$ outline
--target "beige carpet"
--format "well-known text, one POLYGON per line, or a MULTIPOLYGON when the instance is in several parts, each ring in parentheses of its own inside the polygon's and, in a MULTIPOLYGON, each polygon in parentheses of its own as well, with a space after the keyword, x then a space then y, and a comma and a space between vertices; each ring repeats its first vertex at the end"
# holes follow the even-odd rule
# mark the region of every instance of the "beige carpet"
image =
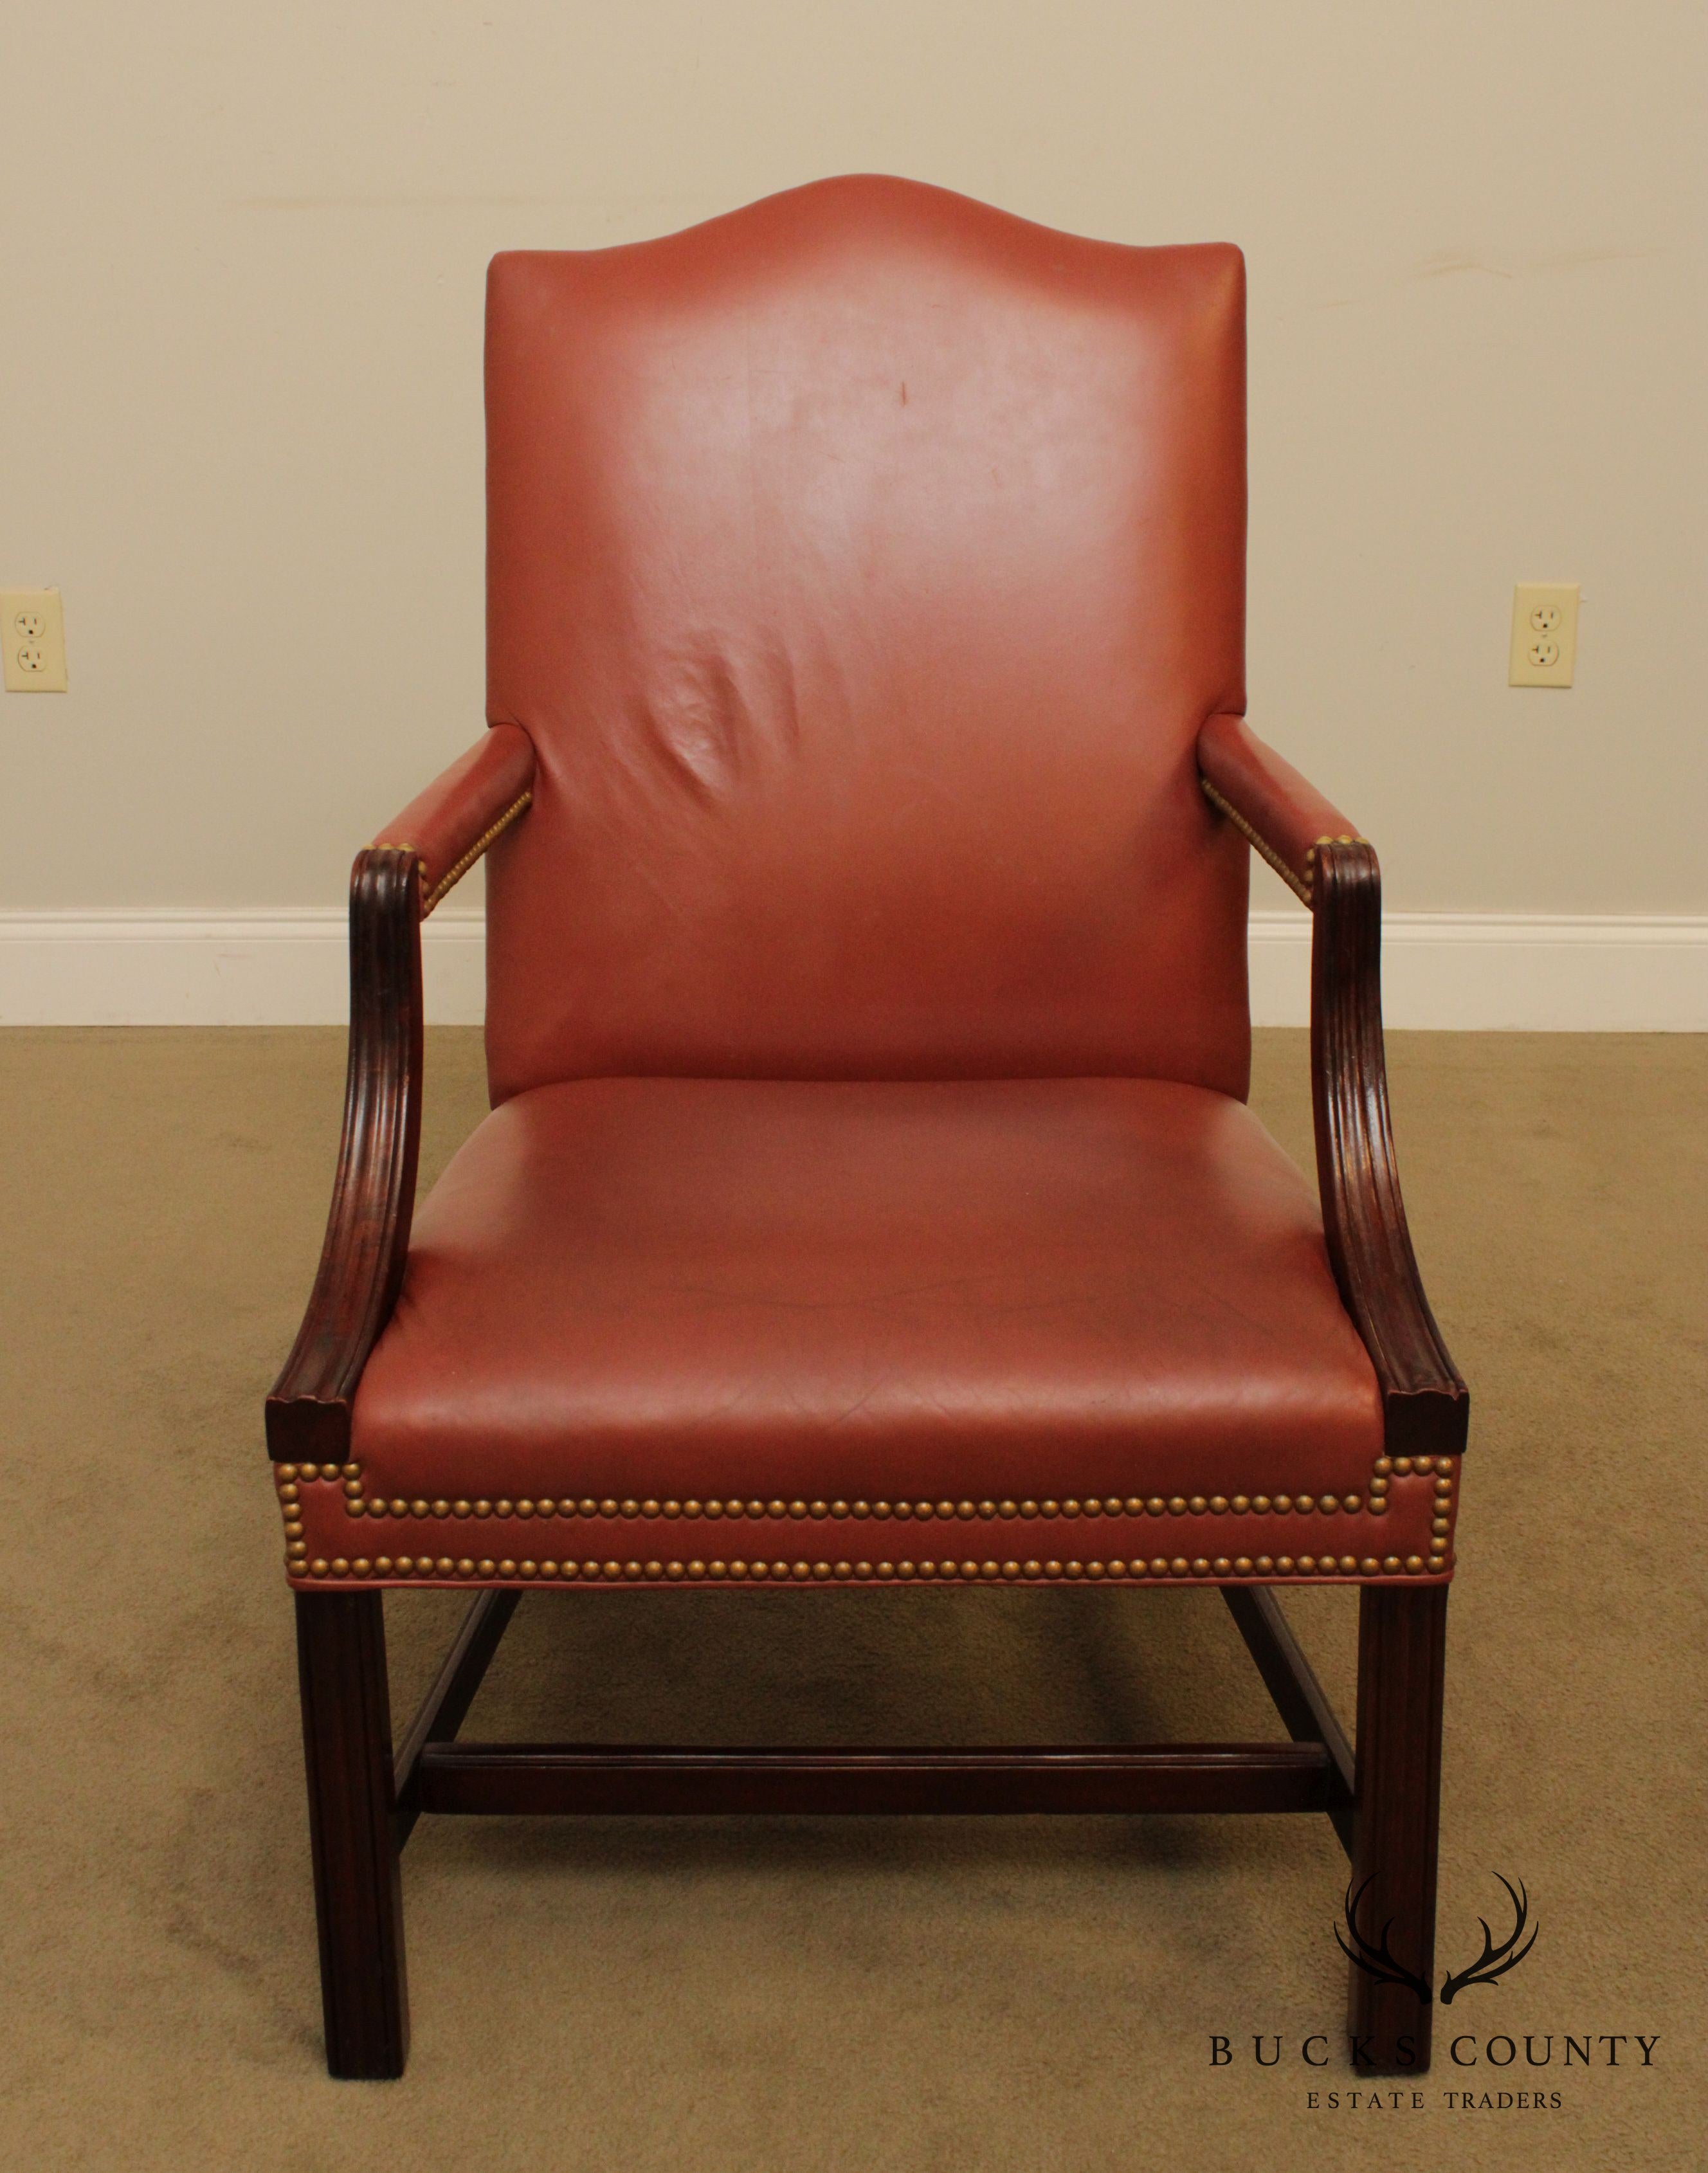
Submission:
MULTIPOLYGON (((1702 1642, 1703 1256, 1708 1046, 1690 1038, 1394 1036, 1396 1119, 1416 1237, 1438 1313, 1475 1398, 1449 1658, 1441 1908, 1443 1960, 1469 1960, 1504 1872, 1528 1884, 1540 1937, 1511 1982, 1456 2002, 1420 2104, 1308 2105, 1351 2077, 1300 2064, 1301 2040, 1339 2025, 1344 1965, 1330 1936, 1344 1869, 1324 1820, 424 1822, 405 1860, 414 2052, 401 2085, 331 2084, 323 2073, 288 1601, 261 1443, 260 1399, 292 1335, 316 1256, 338 1123, 342 1036, 324 1032, 121 1030, 0 1034, 5 1214, 3 1949, 0 2158, 8 2167, 939 2169, 1399 2165, 1670 2168, 1704 2165, 1702 1642), (1514 2067, 1453 2067, 1447 2040, 1516 2039, 1514 2067), (1619 2065, 1562 2068, 1566 2036, 1625 2036, 1619 2065), (1253 2065, 1257 2035, 1283 2039, 1281 2065, 1253 2065), (1498 2104, 1543 2089, 1559 2106, 1498 2104)), ((1064 1739, 1277 1732, 1225 1613, 1211 1594, 1052 1593, 543 1595, 525 1601, 470 1728, 691 1739, 1064 1739)), ((482 1108, 476 1038, 443 1033, 429 1053, 429 1169, 482 1108)), ((1295 1154, 1310 1154, 1303 1038, 1271 1034, 1260 1049, 1258 1104, 1295 1154)), ((431 1594, 391 1604, 400 1723, 460 1605, 431 1594)), ((1353 1602, 1320 1593, 1288 1603, 1330 1686, 1347 1697, 1353 1602)))

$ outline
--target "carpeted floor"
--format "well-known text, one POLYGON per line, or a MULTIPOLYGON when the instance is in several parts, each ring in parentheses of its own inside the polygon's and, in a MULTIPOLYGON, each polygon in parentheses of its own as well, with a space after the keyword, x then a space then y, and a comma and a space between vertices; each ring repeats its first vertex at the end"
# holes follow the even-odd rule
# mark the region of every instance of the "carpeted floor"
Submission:
MULTIPOLYGON (((1419 2095, 1350 2105, 1344 2057, 1307 2068, 1301 2041, 1340 2025, 1344 1965, 1331 1937, 1344 1868, 1325 1820, 425 1822, 405 1860, 414 2052, 400 2085, 331 2084, 323 2073, 288 1608, 261 1442, 260 1399, 292 1337, 319 1245, 341 1103, 341 1033, 129 1030, 0 1034, 5 1196, 3 1947, 0 2160, 8 2167, 341 2169, 403 2163, 501 2169, 1272 2169, 1364 2164, 1614 2169, 1704 2165, 1702 1555, 1685 1539, 1703 1455, 1705 1043, 1698 1038, 1393 1036, 1400 1155, 1428 1286, 1475 1401, 1449 1657, 1441 1924, 1443 1963, 1466 1962, 1506 1906, 1495 1873, 1527 1882, 1540 1936, 1509 1983, 1463 1994, 1419 2095), (1565 2067, 1567 2035, 1592 2041, 1592 2065, 1565 2067)), ((1214 1595, 1074 1591, 553 1595, 525 1601, 470 1725, 480 1733, 765 1739, 1058 1739, 1279 1733, 1214 1595)), ((429 1175, 483 1107, 476 1036, 445 1031, 429 1050, 429 1175)), ((396 1706, 407 1716, 461 1603, 433 1594, 391 1604, 396 1706)), ((1303 1037, 1270 1034, 1260 1047, 1257 1106, 1309 1166, 1303 1037)), ((1345 1710, 1355 1602, 1318 1593, 1288 1606, 1345 1710)))

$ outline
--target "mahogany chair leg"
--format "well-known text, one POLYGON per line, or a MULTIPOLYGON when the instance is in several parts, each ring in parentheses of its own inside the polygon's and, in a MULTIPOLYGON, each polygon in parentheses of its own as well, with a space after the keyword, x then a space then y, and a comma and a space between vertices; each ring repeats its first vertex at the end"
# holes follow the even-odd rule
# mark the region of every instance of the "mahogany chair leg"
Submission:
POLYGON ((1364 2072, 1417 2074, 1427 2069, 1431 2060, 1441 1723, 1447 1590, 1443 1587, 1419 1590, 1366 1587, 1360 1595, 1359 1675, 1351 1885, 1357 1934, 1416 1983, 1383 1982, 1355 1963, 1350 1972, 1349 2019, 1355 2064, 1364 2072))
POLYGON ((375 1592, 298 1594, 296 1604, 299 1674, 328 2071, 334 2078, 393 2079, 404 2072, 408 2033, 399 1856, 393 1830, 393 1761, 381 1594, 375 1592))

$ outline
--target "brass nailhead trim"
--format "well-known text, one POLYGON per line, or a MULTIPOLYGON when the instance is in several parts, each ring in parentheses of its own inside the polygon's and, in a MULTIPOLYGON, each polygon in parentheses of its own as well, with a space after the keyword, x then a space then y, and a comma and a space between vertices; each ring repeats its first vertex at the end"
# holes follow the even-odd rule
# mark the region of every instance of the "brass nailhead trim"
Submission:
POLYGON ((1199 783, 1205 797, 1247 839, 1248 843, 1307 906, 1312 905, 1316 852, 1326 844, 1367 842, 1354 834, 1318 838, 1307 850, 1302 876, 1272 846, 1215 788, 1210 779, 1200 773, 1199 783))
MULTIPOLYGON (((379 1576, 586 1583, 732 1582, 822 1583, 828 1582, 1050 1583, 1150 1577, 1227 1580, 1230 1577, 1416 1575, 1438 1566, 1419 1556, 1359 1557, 1324 1556, 1193 1558, 1159 1556, 1088 1561, 903 1560, 898 1562, 719 1560, 544 1561, 419 1556, 316 1559, 305 1566, 314 1578, 379 1576)), ((292 1572, 302 1575, 304 1566, 297 1561, 292 1572)))
POLYGON ((1323 846, 1335 844, 1348 844, 1369 842, 1356 833, 1341 833, 1337 836, 1323 836, 1317 838, 1306 850, 1306 878, 1308 886, 1313 883, 1317 853, 1323 846))
MULTIPOLYGON (((423 891, 422 917, 426 918, 445 895, 489 848, 498 837, 531 806, 531 790, 523 792, 475 842, 438 882, 423 891)), ((415 851, 418 849, 407 840, 381 840, 380 849, 415 851)), ((428 871, 423 860, 420 870, 424 884, 428 871)))
POLYGON ((531 806, 531 790, 522 793, 423 898, 423 917, 426 917, 503 832, 531 806))
POLYGON ((289 1573, 315 1577, 378 1576, 626 1581, 931 1581, 1050 1582, 1132 1577, 1325 1576, 1440 1573, 1448 1564, 1454 1485, 1450 1456, 1377 1458, 1366 1500, 1356 1494, 1120 1497, 908 1502, 655 1500, 581 1497, 576 1500, 364 1499, 359 1464, 276 1465, 289 1573), (987 1521, 994 1519, 1199 1515, 1386 1513, 1392 1477, 1436 1474, 1429 1557, 1341 1556, 1175 1557, 1094 1561, 839 1563, 724 1561, 588 1563, 418 1556, 307 1560, 299 1493, 302 1482, 340 1481, 348 1513, 400 1518, 601 1517, 633 1520, 743 1518, 987 1521))
MULTIPOLYGON (((275 1467, 282 1504, 298 1501, 297 1481, 340 1480, 350 1516, 520 1518, 549 1517, 638 1519, 761 1518, 969 1520, 1111 1516, 1296 1513, 1384 1512, 1392 1475, 1424 1475, 1451 1465, 1449 1457, 1388 1458, 1377 1458, 1366 1500, 1357 1493, 1194 1496, 1106 1497, 900 1502, 744 1500, 601 1498, 435 1500, 364 1496, 359 1465, 281 1464, 275 1467)), ((1453 1490, 1451 1477, 1437 1477, 1434 1489, 1444 1507, 1453 1490)))

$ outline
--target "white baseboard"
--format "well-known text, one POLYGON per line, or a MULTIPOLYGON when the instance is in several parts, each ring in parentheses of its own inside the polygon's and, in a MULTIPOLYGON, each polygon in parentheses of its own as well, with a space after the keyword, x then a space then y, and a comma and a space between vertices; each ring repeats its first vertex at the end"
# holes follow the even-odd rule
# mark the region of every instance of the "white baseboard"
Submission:
MULTIPOLYGON (((0 913, 0 1024, 339 1024, 347 1016, 346 931, 342 911, 321 909, 207 914, 181 911, 0 913)), ((1443 914, 1390 914, 1384 927, 1384 1004, 1393 1027, 1473 1030, 1708 1031, 1708 917, 1505 915, 1443 914)), ((1302 1025, 1307 1022, 1310 925, 1303 912, 1256 913, 1250 925, 1253 1013, 1258 1025, 1302 1025)), ((478 1023, 483 1000, 483 920, 480 913, 442 911, 425 924, 423 948, 428 1017, 438 1023, 478 1023)))
MULTIPOLYGON (((348 1006, 348 919, 341 909, 248 910, 217 914, 170 909, 137 912, 0 912, 0 1025, 295 1025, 343 1023, 348 1006)), ((423 973, 429 1020, 442 1023, 480 1023, 484 999, 484 916, 479 912, 440 910, 423 927, 423 973)))
MULTIPOLYGON (((1382 983, 1385 1022, 1394 1027, 1457 1030, 1696 1032, 1708 1030, 1708 917, 1397 913, 1384 917, 1382 983)), ((1261 1026, 1308 1023, 1310 923, 1302 911, 1253 914, 1249 930, 1253 1021, 1261 1026)))

